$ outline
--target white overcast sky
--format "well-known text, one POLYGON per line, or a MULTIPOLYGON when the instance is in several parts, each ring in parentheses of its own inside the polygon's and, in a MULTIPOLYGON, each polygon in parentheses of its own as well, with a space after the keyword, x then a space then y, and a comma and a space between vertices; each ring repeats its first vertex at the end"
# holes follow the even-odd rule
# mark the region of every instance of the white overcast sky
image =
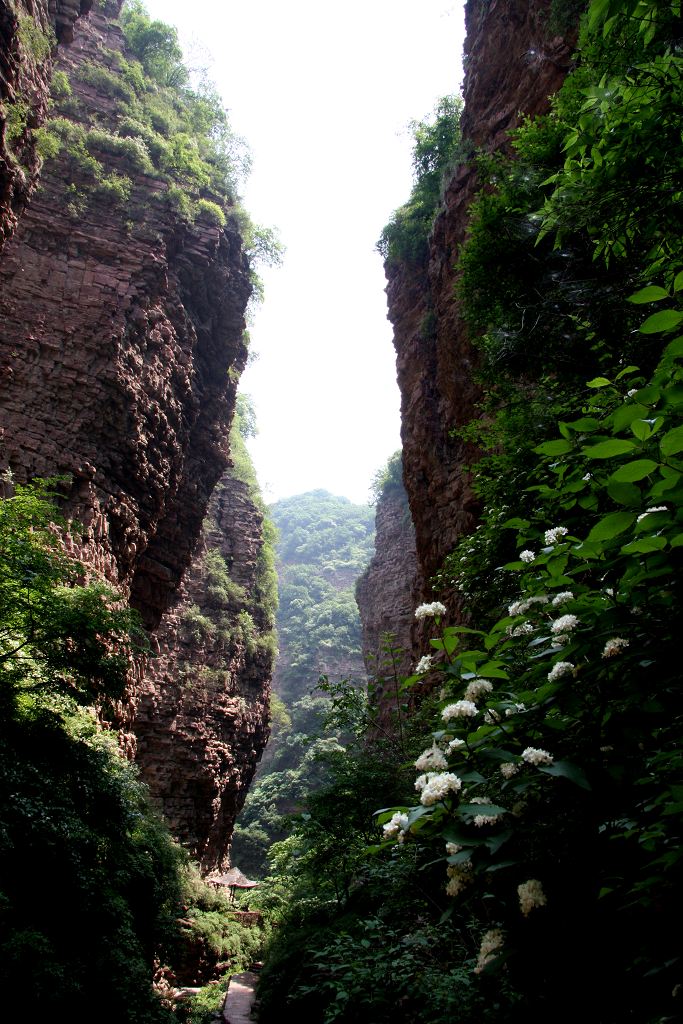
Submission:
POLYGON ((255 222, 276 228, 286 251, 282 266, 262 272, 267 294, 250 327, 253 348, 259 355, 243 376, 240 388, 254 398, 260 435, 250 446, 265 498, 270 501, 319 487, 364 503, 374 474, 399 445, 399 398, 381 258, 373 247, 392 211, 409 197, 411 180, 409 121, 429 114, 439 96, 460 91, 462 76, 463 0, 222 0, 145 0, 150 15, 176 26, 191 63, 209 52, 209 73, 228 107, 233 128, 248 141, 254 168, 243 190, 244 204, 255 222))

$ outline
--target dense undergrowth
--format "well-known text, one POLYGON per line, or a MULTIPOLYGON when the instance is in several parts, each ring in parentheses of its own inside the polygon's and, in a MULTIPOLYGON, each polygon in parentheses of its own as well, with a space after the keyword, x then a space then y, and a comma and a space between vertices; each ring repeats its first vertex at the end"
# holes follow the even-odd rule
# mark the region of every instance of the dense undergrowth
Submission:
POLYGON ((683 793, 677 623, 680 619, 683 473, 683 262, 681 250, 681 4, 648 0, 592 0, 583 28, 577 65, 546 116, 523 125, 514 138, 515 158, 478 158, 483 189, 473 208, 470 235, 461 255, 459 297, 472 334, 480 338, 481 419, 467 430, 485 454, 472 470, 483 508, 481 525, 450 557, 435 585, 460 588, 471 624, 443 630, 439 602, 423 606, 418 614, 433 623, 431 654, 401 687, 406 696, 429 679, 442 689, 421 704, 421 715, 433 717, 418 748, 421 722, 404 722, 403 744, 371 744, 364 726, 296 831, 273 855, 289 903, 261 985, 264 1023, 276 1019, 283 1007, 304 1021, 405 1022, 571 1020, 652 1023, 680 1019, 682 991, 678 921, 683 793))

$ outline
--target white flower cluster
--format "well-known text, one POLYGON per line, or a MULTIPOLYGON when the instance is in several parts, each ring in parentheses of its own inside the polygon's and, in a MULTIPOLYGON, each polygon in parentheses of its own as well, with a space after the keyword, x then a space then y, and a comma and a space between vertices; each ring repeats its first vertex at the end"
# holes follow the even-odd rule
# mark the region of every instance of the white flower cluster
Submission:
POLYGON ((542 605, 548 602, 548 597, 544 595, 535 595, 519 601, 515 602, 508 607, 508 613, 510 616, 514 616, 526 613, 534 604, 538 604, 542 605))
POLYGON ((469 700, 460 700, 446 706, 441 713, 443 719, 447 722, 452 718, 465 717, 473 717, 478 714, 478 710, 475 704, 469 700))
POLYGON ((434 602, 421 604, 415 611, 415 618, 419 620, 430 617, 445 615, 447 611, 446 607, 440 602, 436 601, 434 602))
POLYGON ((525 563, 531 563, 535 560, 536 556, 534 552, 530 549, 526 549, 521 551, 519 555, 520 560, 525 563))
POLYGON ((627 391, 626 396, 626 397, 631 398, 635 396, 638 392, 638 388, 632 388, 627 391))
POLYGON ((415 674, 422 674, 428 672, 432 667, 433 659, 432 655, 425 655, 420 659, 415 668, 415 674))
POLYGON ((509 779, 519 772, 519 766, 512 762, 506 762, 501 764, 499 769, 501 773, 505 779, 509 779))
POLYGON ((645 512, 641 514, 637 518, 637 522, 642 521, 648 514, 657 512, 668 511, 667 506, 655 506, 653 507, 647 508, 645 512))
POLYGON ((507 630, 508 634, 512 637, 517 637, 530 634, 535 631, 535 627, 530 622, 523 622, 516 626, 507 630))
POLYGON ((389 821, 384 824, 383 829, 385 839, 393 838, 400 833, 405 833, 408 827, 408 815, 401 812, 395 812, 389 821))
POLYGON ((498 723, 501 719, 501 715, 494 709, 489 709, 484 712, 484 719, 487 724, 494 724, 498 723))
POLYGON ((415 768, 421 772, 436 771, 443 769, 447 767, 447 760, 444 754, 434 741, 431 748, 424 751, 417 759, 415 763, 415 768))
POLYGON ((421 789, 420 802, 425 806, 430 806, 442 800, 451 792, 455 793, 459 792, 462 786, 462 781, 453 773, 444 772, 436 774, 429 773, 426 783, 421 789))
POLYGON ((456 865, 448 865, 447 869, 447 873, 449 880, 446 887, 446 894, 455 898, 472 880, 472 867, 471 862, 467 861, 462 864, 456 865))
POLYGON ((554 596, 551 603, 555 608, 569 601, 574 599, 574 594, 570 591, 563 591, 554 596))
POLYGON ((469 682, 464 695, 465 700, 473 702, 477 700, 482 694, 489 693, 493 690, 493 686, 491 682, 485 679, 475 678, 469 682))
POLYGON ((534 909, 543 906, 547 905, 547 899, 542 887, 542 883, 536 879, 531 879, 526 882, 519 885, 517 889, 522 913, 526 916, 534 909))
POLYGON ((578 617, 576 615, 566 614, 553 621, 551 625, 551 630, 553 634, 562 634, 575 628, 579 621, 578 617))
POLYGON ((547 677, 550 682, 553 682, 564 676, 573 674, 575 670, 573 663, 566 661, 559 661, 554 664, 547 677))
POLYGON ((537 765, 552 765, 554 761, 553 756, 548 752, 539 748, 527 747, 521 755, 523 760, 530 764, 537 765))
POLYGON ((544 538, 546 545, 555 545, 560 539, 568 534, 568 530, 566 527, 560 526, 545 531, 544 538))
POLYGON ((474 817, 473 822, 476 827, 481 827, 487 825, 496 823, 499 819, 500 815, 487 815, 479 814, 474 817))
POLYGON ((454 855, 460 852, 463 848, 459 844, 452 842, 446 842, 446 851, 449 856, 454 855))
POLYGON ((630 644, 629 640, 619 637, 615 637, 608 640, 606 643, 602 653, 602 658, 607 658, 612 657, 620 653, 622 649, 627 648, 630 644))
POLYGON ((465 740, 458 738, 454 738, 448 743, 447 748, 448 753, 453 753, 457 750, 465 746, 465 740))
POLYGON ((504 933, 499 927, 488 931, 483 935, 478 956, 477 963, 474 969, 474 973, 481 973, 490 962, 494 959, 496 954, 504 945, 504 933))

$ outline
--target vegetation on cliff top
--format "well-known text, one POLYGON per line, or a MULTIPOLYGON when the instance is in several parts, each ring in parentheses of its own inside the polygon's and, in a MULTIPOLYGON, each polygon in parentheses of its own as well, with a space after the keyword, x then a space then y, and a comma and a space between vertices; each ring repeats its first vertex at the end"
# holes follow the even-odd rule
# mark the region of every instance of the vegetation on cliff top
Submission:
MULTIPOLYGON (((681 799, 683 791, 677 624, 681 614, 680 564, 683 485, 683 268, 680 218, 682 65, 679 48, 681 5, 650 0, 592 0, 581 40, 579 61, 548 116, 523 126, 516 137, 517 160, 481 160, 484 184, 462 259, 461 299, 473 331, 482 332, 482 420, 473 435, 490 450, 474 472, 484 507, 482 525, 451 557, 440 581, 461 589, 472 624, 442 629, 443 606, 434 601, 417 611, 433 628, 430 654, 404 686, 414 690, 433 675, 442 688, 432 726, 401 799, 381 805, 384 788, 377 786, 378 838, 352 865, 352 884, 333 901, 311 870, 291 907, 264 980, 263 1021, 276 1019, 278 1004, 310 1021, 509 1021, 590 1018, 603 1024, 628 1019, 647 1024, 680 1018, 681 799)), ((329 839, 323 828, 292 847, 292 863, 313 864, 329 839)), ((361 794, 371 771, 358 757, 337 774, 339 785, 350 770, 361 794)), ((351 835, 336 841, 355 856, 355 821, 339 799, 351 835)))

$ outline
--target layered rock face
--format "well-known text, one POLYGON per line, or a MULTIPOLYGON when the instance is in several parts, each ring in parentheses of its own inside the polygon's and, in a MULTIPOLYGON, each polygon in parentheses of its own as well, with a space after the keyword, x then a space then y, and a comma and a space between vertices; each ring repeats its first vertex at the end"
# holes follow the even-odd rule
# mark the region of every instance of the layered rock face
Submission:
POLYGON ((393 486, 384 490, 378 500, 376 512, 375 554, 368 567, 356 583, 356 598, 362 623, 362 646, 366 669, 370 678, 381 679, 395 672, 400 676, 409 674, 413 663, 412 631, 417 600, 417 564, 414 529, 410 515, 407 496, 403 487, 393 486), (387 642, 395 653, 391 656, 387 654, 387 642))
POLYGON ((176 837, 189 849, 204 871, 226 868, 234 823, 268 737, 269 681, 274 653, 272 622, 263 604, 253 601, 262 581, 263 514, 255 507, 247 485, 228 473, 221 480, 212 497, 199 548, 178 593, 157 634, 158 654, 151 662, 141 685, 135 728, 138 741, 137 759, 152 795, 176 837))
POLYGON ((40 126, 46 118, 50 78, 56 44, 73 40, 74 22, 91 8, 93 0, 0 0, 0 249, 13 232, 36 183, 40 164, 32 130, 40 126))
MULTIPOLYGON (((467 470, 477 453, 454 432, 477 416, 478 389, 473 376, 477 357, 461 321, 455 296, 456 261, 467 230, 469 206, 477 190, 476 170, 470 163, 457 168, 445 191, 444 204, 434 223, 428 264, 420 266, 389 260, 386 265, 389 316, 394 328, 398 380, 402 398, 402 434, 405 477, 415 529, 421 595, 430 596, 429 580, 460 538, 474 527, 478 506, 470 486, 467 470)), ((468 0, 466 7, 467 42, 466 47, 465 106, 462 121, 463 137, 488 152, 507 148, 508 132, 518 124, 522 115, 535 115, 548 109, 549 97, 560 87, 570 67, 574 40, 550 35, 552 0, 468 0)), ((438 595, 443 599, 458 613, 457 595, 438 595)))
MULTIPOLYGON (((45 163, 28 208, 16 223, 39 162, 27 152, 30 173, 17 172, 17 135, 2 185, 4 248, 0 265, 0 468, 20 481, 63 474, 64 513, 80 525, 67 541, 76 557, 121 589, 153 632, 175 594, 195 552, 212 490, 230 464, 229 430, 234 411, 236 382, 246 360, 244 312, 251 290, 249 267, 235 219, 201 209, 194 223, 176 213, 167 181, 118 129, 125 90, 121 68, 134 75, 116 18, 121 0, 107 0, 86 14, 87 2, 53 0, 31 5, 38 26, 71 43, 58 47, 54 70, 61 72, 62 89, 52 115, 61 118, 62 149, 45 163)), ((223 864, 234 818, 267 737, 269 683, 272 653, 267 614, 251 593, 262 552, 261 517, 246 485, 232 475, 219 488, 196 560, 156 640, 159 653, 145 677, 142 663, 132 669, 128 703, 119 710, 125 748, 133 757, 139 728, 141 766, 174 831, 208 869, 223 864), (216 624, 205 612, 206 554, 213 549, 230 564, 231 595, 216 624)), ((29 129, 46 115, 46 83, 54 48, 51 42, 44 60, 19 68, 25 49, 8 41, 12 30, 29 39, 21 7, 0 3, 5 96, 21 88, 32 95, 29 129)))
MULTIPOLYGON (((84 527, 77 553, 130 595, 149 627, 155 627, 189 560, 213 486, 228 462, 227 436, 234 403, 235 382, 247 356, 243 342, 244 310, 252 287, 237 228, 222 229, 207 221, 185 224, 164 200, 166 183, 132 168, 117 154, 107 156, 107 169, 132 181, 130 196, 125 202, 93 181, 86 163, 67 148, 44 166, 39 190, 5 251, 0 271, 0 374, 4 384, 2 403, 2 462, 20 481, 34 476, 71 475, 65 502, 70 515, 84 527)), ((68 73, 72 86, 71 109, 97 110, 102 128, 113 127, 117 100, 99 85, 79 77, 79 68, 95 66, 113 71, 123 42, 120 31, 99 8, 81 21, 72 45, 60 51, 57 67, 68 73)))

